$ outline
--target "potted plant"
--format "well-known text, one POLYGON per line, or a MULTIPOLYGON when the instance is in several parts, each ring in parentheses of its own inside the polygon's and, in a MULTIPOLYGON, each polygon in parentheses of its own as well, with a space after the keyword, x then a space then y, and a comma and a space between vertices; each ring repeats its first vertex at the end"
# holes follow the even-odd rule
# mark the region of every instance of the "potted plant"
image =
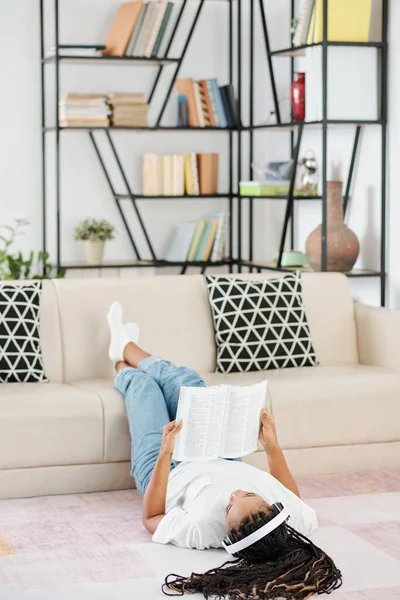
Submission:
POLYGON ((115 228, 106 220, 86 219, 78 225, 75 231, 75 239, 85 241, 86 260, 88 265, 97 265, 102 263, 104 252, 104 245, 106 241, 111 240, 115 238, 115 228))

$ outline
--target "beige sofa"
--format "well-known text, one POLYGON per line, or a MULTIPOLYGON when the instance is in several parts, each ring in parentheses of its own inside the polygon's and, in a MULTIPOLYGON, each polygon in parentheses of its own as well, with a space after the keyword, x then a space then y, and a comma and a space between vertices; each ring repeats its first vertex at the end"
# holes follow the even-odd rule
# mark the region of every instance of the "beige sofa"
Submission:
MULTIPOLYGON (((130 488, 130 441, 123 399, 112 387, 113 368, 107 357, 108 333, 105 316, 111 302, 118 298, 123 304, 127 320, 136 320, 141 326, 141 345, 149 351, 199 371, 210 385, 226 381, 236 384, 252 383, 266 378, 263 372, 226 375, 215 373, 215 347, 212 321, 204 280, 199 276, 162 276, 150 278, 44 281, 41 312, 41 336, 45 366, 50 382, 42 384, 0 384, 0 498, 6 498, 130 488)), ((298 474, 362 470, 400 467, 400 313, 353 304, 347 278, 337 274, 304 274, 303 279, 303 296, 312 337, 320 367, 269 371, 271 407, 276 419, 280 440, 293 471, 298 474)), ((249 456, 249 462, 265 467, 263 452, 249 456)), ((271 275, 252 275, 257 278, 271 275)))

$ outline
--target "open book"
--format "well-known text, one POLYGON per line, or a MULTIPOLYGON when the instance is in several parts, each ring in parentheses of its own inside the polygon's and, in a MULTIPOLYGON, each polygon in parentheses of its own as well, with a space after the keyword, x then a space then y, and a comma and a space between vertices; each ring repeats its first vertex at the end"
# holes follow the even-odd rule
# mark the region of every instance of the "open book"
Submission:
POLYGON ((260 423, 260 411, 266 405, 267 389, 267 380, 252 386, 237 386, 223 385, 211 387, 181 387, 176 419, 183 419, 183 426, 181 432, 177 435, 173 457, 176 461, 204 461, 219 458, 235 458, 247 455, 256 450, 260 423))

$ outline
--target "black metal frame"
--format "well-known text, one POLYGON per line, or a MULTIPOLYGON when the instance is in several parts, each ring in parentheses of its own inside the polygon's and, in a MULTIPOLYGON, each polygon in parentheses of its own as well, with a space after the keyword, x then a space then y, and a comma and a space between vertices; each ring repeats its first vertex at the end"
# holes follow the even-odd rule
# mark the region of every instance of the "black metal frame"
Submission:
MULTIPOLYGON (((388 44, 387 35, 388 13, 388 0, 383 0, 382 41, 361 43, 328 41, 328 0, 324 0, 323 41, 314 45, 322 46, 322 120, 311 123, 293 121, 293 114, 289 123, 282 123, 279 107, 273 62, 273 57, 290 56, 290 74, 292 83, 294 72, 294 57, 301 54, 308 45, 271 51, 270 47, 266 15, 263 0, 259 0, 260 18, 265 45, 270 76, 276 123, 258 125, 254 125, 252 109, 253 85, 250 90, 250 125, 241 130, 250 131, 250 152, 251 158, 253 153, 253 132, 258 130, 279 129, 290 131, 290 150, 295 166, 286 198, 270 196, 252 198, 239 197, 239 207, 244 199, 249 199, 249 246, 248 259, 244 259, 241 254, 241 228, 238 229, 239 267, 246 266, 252 271, 272 270, 291 271, 281 267, 283 253, 285 246, 288 228, 290 221, 290 243, 292 250, 295 243, 295 218, 294 211, 295 201, 306 200, 322 200, 322 260, 321 271, 327 271, 327 165, 328 131, 331 125, 355 126, 355 133, 347 181, 344 196, 344 213, 348 206, 353 178, 359 150, 362 126, 376 125, 381 127, 381 220, 380 271, 366 270, 349 272, 348 277, 375 277, 380 279, 380 305, 385 306, 386 298, 386 157, 387 133, 387 64, 388 44), (327 71, 328 49, 332 46, 359 47, 376 47, 380 52, 381 86, 380 92, 381 100, 381 113, 379 119, 371 121, 328 120, 327 101, 327 71), (253 201, 265 199, 283 200, 287 202, 276 266, 253 260, 254 220, 253 201), (294 196, 294 183, 303 128, 310 125, 321 127, 322 133, 322 157, 321 164, 322 186, 322 196, 307 198, 294 196), (296 144, 294 130, 298 130, 296 144)), ((253 36, 250 34, 250 61, 253 57, 253 36)), ((294 17, 294 0, 290 0, 291 19, 294 17)), ((252 17, 250 21, 250 31, 253 31, 252 17)), ((250 70, 251 79, 253 66, 250 70)))
MULTIPOLYGON (((161 58, 123 57, 94 57, 89 58, 77 56, 62 57, 58 51, 65 46, 59 42, 59 0, 46 0, 53 2, 54 14, 55 57, 46 57, 44 45, 45 31, 45 0, 39 0, 41 74, 42 169, 42 201, 43 223, 42 247, 47 250, 47 211, 46 158, 48 147, 46 140, 46 133, 55 132, 55 159, 56 163, 55 176, 56 232, 56 264, 58 272, 64 267, 61 256, 61 234, 62 230, 61 209, 61 132, 81 130, 87 132, 128 236, 136 259, 131 266, 144 267, 153 266, 157 267, 180 266, 182 275, 189 266, 200 267, 203 274, 207 267, 226 265, 231 273, 237 261, 233 259, 233 214, 235 193, 233 187, 233 163, 234 157, 232 147, 233 133, 237 129, 212 127, 202 128, 161 126, 161 121, 175 82, 181 67, 199 18, 207 0, 198 0, 198 5, 179 57, 174 58, 168 56, 189 0, 183 0, 165 52, 165 56, 161 58), (169 197, 173 199, 186 200, 225 198, 229 201, 229 258, 216 262, 171 263, 157 257, 138 205, 138 201, 156 200, 156 198, 136 194, 131 187, 111 133, 117 131, 142 131, 150 132, 158 131, 190 131, 225 132, 229 134, 228 142, 229 160, 229 188, 226 194, 169 197), (59 122, 59 111, 58 102, 60 87, 60 65, 64 63, 88 64, 86 63, 100 64, 112 61, 115 64, 137 64, 159 66, 148 100, 154 99, 164 66, 175 65, 167 93, 153 127, 60 127, 59 122), (147 248, 151 256, 151 260, 144 260, 126 217, 121 202, 126 199, 130 200, 137 220, 146 242, 147 248), (117 191, 112 181, 111 176, 97 139, 103 131, 127 193, 122 194, 117 191), (46 121, 45 67, 50 64, 55 67, 55 88, 54 93, 55 125, 49 126, 46 121)), ((229 15, 229 83, 233 82, 233 10, 231 0, 227 0, 229 15)), ((109 265, 103 263, 102 268, 118 266, 113 263, 109 265)), ((88 265, 79 265, 79 268, 88 268, 88 265)), ((120 266, 126 266, 126 262, 122 261, 120 266)), ((75 267, 68 264, 68 269, 75 267)))
MULTIPOLYGON (((381 127, 381 227, 380 268, 378 272, 370 270, 349 272, 348 277, 376 277, 380 279, 381 304, 385 305, 386 295, 386 154, 387 132, 387 66, 388 44, 387 38, 388 0, 383 0, 382 42, 327 42, 328 21, 327 12, 328 0, 324 0, 323 41, 317 45, 322 46, 323 68, 323 116, 320 121, 299 123, 293 121, 293 114, 289 123, 282 123, 274 71, 273 57, 290 56, 290 82, 294 75, 294 57, 302 53, 307 46, 285 48, 271 52, 264 0, 250 0, 249 45, 249 126, 242 126, 242 0, 236 0, 236 16, 233 9, 234 0, 227 0, 229 25, 229 82, 233 83, 236 69, 239 128, 202 128, 161 126, 161 122, 175 79, 178 74, 206 0, 197 0, 198 6, 179 57, 168 57, 169 52, 188 2, 183 0, 177 20, 168 43, 165 57, 157 59, 122 57, 108 57, 93 59, 78 57, 63 57, 59 55, 59 0, 46 0, 54 3, 55 56, 49 59, 44 56, 44 0, 39 0, 41 69, 42 172, 43 250, 47 248, 47 224, 48 196, 46 186, 46 156, 47 152, 46 133, 55 132, 56 160, 56 187, 55 191, 57 247, 56 258, 58 270, 63 267, 61 257, 61 132, 75 130, 87 131, 129 238, 139 266, 180 266, 182 275, 189 266, 199 266, 204 273, 207 267, 225 264, 231 273, 235 268, 240 272, 245 265, 250 270, 287 270, 280 266, 290 224, 290 248, 295 247, 295 205, 297 201, 322 201, 322 272, 327 270, 327 196, 326 192, 328 132, 331 125, 355 126, 355 134, 344 198, 344 213, 348 206, 353 178, 359 150, 362 126, 376 125, 381 127), (226 198, 229 203, 229 256, 226 260, 215 263, 170 263, 157 258, 137 203, 140 199, 148 201, 156 199, 133 193, 111 134, 116 131, 177 131, 210 131, 228 133, 229 173, 229 188, 227 193, 202 198, 226 198), (159 66, 149 97, 149 102, 154 98, 165 65, 176 65, 168 90, 154 127, 77 127, 63 128, 59 126, 58 102, 60 83, 60 64, 67 62, 107 62, 111 60, 116 64, 147 64, 159 66), (276 128, 290 132, 290 154, 297 165, 303 129, 309 125, 322 128, 322 196, 298 197, 294 196, 295 168, 287 197, 267 196, 252 198, 241 197, 233 179, 241 180, 243 155, 242 134, 249 133, 249 154, 248 171, 250 177, 254 146, 254 131, 276 128), (380 51, 381 83, 381 113, 379 119, 372 121, 329 120, 327 112, 327 59, 329 46, 374 47, 380 51), (265 199, 287 201, 277 262, 275 266, 254 262, 254 201, 265 199), (257 18, 256 5, 258 8, 270 77, 276 123, 254 125, 254 26, 257 18), (117 193, 94 134, 104 132, 126 189, 126 194, 117 193), (130 200, 150 253, 152 261, 144 261, 127 222, 121 203, 125 199, 130 200), (45 64, 55 64, 55 126, 48 126, 46 122, 45 64), (248 259, 242 256, 243 201, 248 199, 248 259), (237 32, 235 57, 233 26, 235 15, 237 32), (236 212, 236 245, 234 241, 233 218, 236 212), (237 144, 235 158, 233 148, 235 131, 237 144)), ((184 195, 173 199, 187 200, 200 198, 184 195)), ((293 19, 295 1, 290 0, 290 12, 293 19)))

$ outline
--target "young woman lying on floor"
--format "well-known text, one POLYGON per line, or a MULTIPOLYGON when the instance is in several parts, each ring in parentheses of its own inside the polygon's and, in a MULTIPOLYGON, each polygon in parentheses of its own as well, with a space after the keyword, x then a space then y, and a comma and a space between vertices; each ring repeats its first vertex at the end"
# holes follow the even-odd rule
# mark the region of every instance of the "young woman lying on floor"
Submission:
POLYGON ((124 395, 132 444, 131 458, 132 468, 131 473, 143 498, 143 525, 152 535, 153 542, 165 544, 170 543, 183 547, 201 549, 224 547, 235 559, 203 574, 193 573, 187 577, 171 574, 166 579, 162 590, 168 595, 201 593, 206 597, 227 598, 231 600, 284 598, 304 600, 316 593, 328 593, 341 586, 341 574, 330 557, 305 537, 317 528, 317 519, 314 511, 300 499, 297 486, 278 443, 273 416, 266 410, 262 410, 259 439, 265 449, 270 473, 264 472, 238 460, 217 459, 212 461, 175 463, 172 459, 176 435, 183 425, 175 420, 181 386, 204 387, 204 382, 196 372, 150 355, 138 347, 139 329, 135 323, 124 325, 122 306, 115 301, 108 313, 111 341, 109 355, 116 368, 115 387, 124 395))

